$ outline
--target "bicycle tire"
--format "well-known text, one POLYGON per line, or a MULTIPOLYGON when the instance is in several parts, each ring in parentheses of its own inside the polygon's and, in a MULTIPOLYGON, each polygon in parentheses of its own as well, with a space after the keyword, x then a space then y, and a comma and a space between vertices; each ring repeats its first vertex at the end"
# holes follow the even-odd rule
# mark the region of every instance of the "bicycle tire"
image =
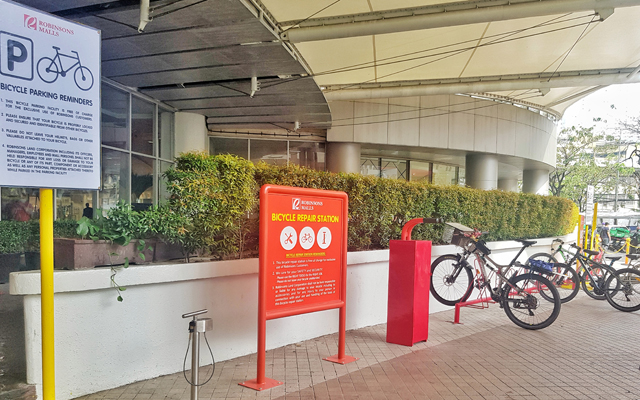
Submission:
POLYGON ((466 265, 459 266, 458 256, 453 254, 450 254, 441 256, 434 261, 431 267, 431 277, 430 292, 437 301, 445 305, 454 306, 456 303, 467 300, 471 294, 473 287, 473 275, 471 269, 466 265), (458 266, 462 269, 454 280, 451 281, 452 275, 458 266))
POLYGON ((36 66, 36 70, 38 75, 43 82, 48 83, 52 83, 56 81, 60 73, 58 67, 55 63, 53 59, 46 57, 42 57, 38 62, 36 66), (52 69, 51 66, 55 67, 55 73, 52 69), (49 63, 42 64, 43 61, 47 61, 49 63), (53 74, 53 78, 51 80, 51 74, 53 74))
POLYGON ((615 269, 607 265, 596 263, 590 260, 587 260, 590 265, 591 273, 593 279, 591 279, 582 266, 583 272, 580 278, 583 291, 590 297, 596 300, 606 300, 605 290, 604 290, 606 281, 610 274, 615 274, 615 269))
POLYGON ((546 253, 536 253, 529 257, 528 260, 532 260, 533 259, 551 263, 558 263, 558 261, 555 257, 550 254, 546 253))
POLYGON ((560 297, 557 290, 549 280, 539 274, 529 273, 514 276, 509 282, 521 290, 526 291, 523 293, 518 293, 507 284, 503 287, 502 304, 505 312, 509 319, 518 326, 530 330, 536 330, 544 328, 552 324, 558 317, 561 307, 560 297), (542 287, 547 292, 549 299, 541 296, 539 291, 542 287))
MULTIPOLYGON (((565 303, 570 301, 576 297, 581 287, 581 281, 576 271, 569 265, 562 263, 555 263, 550 274, 545 276, 554 286, 557 290, 560 296, 561 303, 565 303)), ((541 295, 544 297, 549 296, 545 291, 541 291, 541 295)))
POLYGON ((605 285, 605 296, 610 305, 618 310, 626 312, 631 312, 640 310, 640 271, 633 268, 626 268, 616 271, 616 274, 611 274, 607 279, 605 285))
POLYGON ((87 91, 91 89, 94 83, 93 75, 87 67, 83 66, 79 66, 74 73, 74 80, 76 85, 79 89, 83 91, 87 91), (78 80, 78 73, 80 71, 82 86, 78 80), (87 80, 88 86, 84 84, 87 80), (86 75, 84 74, 88 75, 88 81, 86 75))

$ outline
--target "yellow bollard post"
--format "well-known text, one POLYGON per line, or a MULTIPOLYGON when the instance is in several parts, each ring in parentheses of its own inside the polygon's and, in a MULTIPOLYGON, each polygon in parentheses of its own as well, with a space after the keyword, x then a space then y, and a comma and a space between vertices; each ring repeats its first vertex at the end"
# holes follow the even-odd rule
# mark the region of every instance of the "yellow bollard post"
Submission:
POLYGON ((595 251, 599 251, 600 249, 601 238, 599 234, 597 233, 596 232, 595 239, 595 251))
POLYGON ((599 203, 595 203, 594 206, 593 216, 592 223, 592 232, 589 249, 593 251, 593 247, 597 225, 598 204, 599 203))
POLYGON ((629 259, 628 257, 630 249, 630 243, 631 239, 630 238, 626 238, 625 241, 626 245, 625 243, 625 265, 628 265, 629 263, 629 259))
POLYGON ((43 387, 43 396, 44 400, 55 400, 55 362, 54 339, 54 290, 53 279, 54 261, 53 238, 53 189, 40 189, 40 230, 41 274, 41 313, 42 335, 42 365, 43 387))

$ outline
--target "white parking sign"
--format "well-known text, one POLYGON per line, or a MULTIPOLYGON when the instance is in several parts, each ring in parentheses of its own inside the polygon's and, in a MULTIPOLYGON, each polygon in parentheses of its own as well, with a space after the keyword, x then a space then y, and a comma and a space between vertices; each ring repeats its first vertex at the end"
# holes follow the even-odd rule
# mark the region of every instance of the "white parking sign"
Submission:
POLYGON ((100 31, 5 0, 0 1, 0 186, 11 186, 51 188, 98 189, 100 184, 100 31))

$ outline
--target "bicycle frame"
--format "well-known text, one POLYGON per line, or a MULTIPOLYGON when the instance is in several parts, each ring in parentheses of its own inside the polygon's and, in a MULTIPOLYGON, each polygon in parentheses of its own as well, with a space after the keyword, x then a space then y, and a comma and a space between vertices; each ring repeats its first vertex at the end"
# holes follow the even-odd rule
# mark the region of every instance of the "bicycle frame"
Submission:
MULTIPOLYGON (((502 302, 502 298, 499 294, 501 289, 505 284, 518 293, 523 292, 518 288, 509 282, 510 277, 506 273, 513 268, 519 266, 517 260, 528 246, 524 245, 514 257, 509 264, 503 265, 496 262, 477 248, 474 240, 469 239, 469 241, 463 248, 463 253, 460 257, 460 262, 465 262, 469 267, 473 267, 468 259, 473 254, 480 267, 479 269, 474 268, 475 272, 474 279, 476 288, 481 291, 488 288, 492 299, 497 302, 502 302), (491 287, 491 282, 494 274, 497 279, 495 287, 491 287)), ((465 266, 460 264, 460 268, 456 272, 455 277, 457 277, 465 266)))
POLYGON ((70 52, 75 53, 75 57, 73 56, 67 55, 59 52, 59 48, 55 47, 53 48, 57 51, 55 57, 51 60, 55 63, 57 59, 57 61, 60 66, 61 71, 60 74, 64 75, 72 69, 77 66, 82 66, 80 60, 78 53, 76 51, 72 51, 70 52), (61 57, 64 57, 76 60, 76 62, 68 68, 66 70, 63 66, 62 62, 61 57))
MULTIPOLYGON (((591 264, 595 264, 595 268, 602 267, 603 269, 607 269, 607 265, 588 258, 589 257, 584 256, 580 251, 576 251, 573 256, 567 264, 572 265, 578 261, 579 261, 581 266, 580 268, 584 268, 585 273, 588 275, 590 281, 598 286, 598 289, 602 289, 599 284, 604 284, 604 282, 598 282, 598 280, 594 279, 594 275, 592 273, 593 268, 591 264)), ((563 248, 561 244, 560 249, 563 248)))

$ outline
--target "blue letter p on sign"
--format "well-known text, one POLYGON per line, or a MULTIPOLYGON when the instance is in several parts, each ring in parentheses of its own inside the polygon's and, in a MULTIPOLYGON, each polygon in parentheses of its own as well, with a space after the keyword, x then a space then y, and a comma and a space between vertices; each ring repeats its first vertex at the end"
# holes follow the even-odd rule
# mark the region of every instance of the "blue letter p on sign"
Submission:
POLYGON ((29 81, 33 79, 33 42, 28 38, 0 31, 0 74, 29 81))

